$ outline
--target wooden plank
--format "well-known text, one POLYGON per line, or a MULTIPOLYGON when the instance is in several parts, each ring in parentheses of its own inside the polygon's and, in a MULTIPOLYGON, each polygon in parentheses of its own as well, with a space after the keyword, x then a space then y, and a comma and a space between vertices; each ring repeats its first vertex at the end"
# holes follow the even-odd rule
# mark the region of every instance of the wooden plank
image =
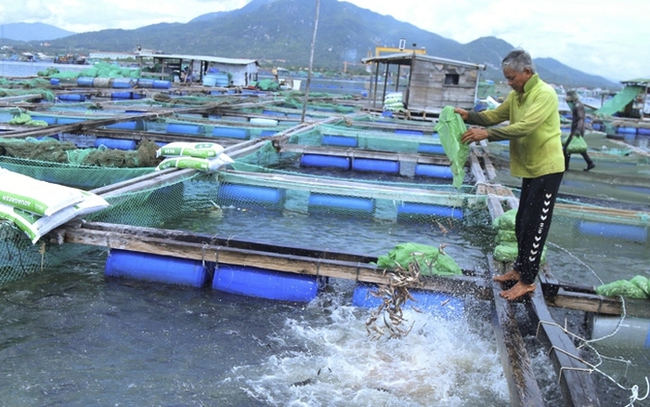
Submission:
POLYGON ((469 156, 470 160, 470 165, 471 171, 474 176, 476 183, 486 183, 486 178, 482 168, 479 162, 478 158, 475 153, 471 151, 469 156))
MULTIPOLYGON (((494 304, 492 320, 497 345, 509 390, 511 406, 539 407, 545 406, 542 395, 532 370, 532 363, 526 350, 524 341, 518 328, 518 324, 511 304, 499 295, 501 288, 498 283, 492 281, 492 288, 494 304)), ((490 274, 495 276, 497 268, 490 256, 488 260, 490 267, 490 274)))
MULTIPOLYGON (((348 279, 356 281, 378 284, 387 284, 390 277, 378 271, 375 265, 367 263, 301 256, 244 249, 205 242, 190 242, 167 238, 153 237, 115 231, 87 229, 83 227, 66 226, 56 230, 54 234, 59 242, 83 244, 189 259, 237 265, 253 266, 271 270, 319 276, 348 279)), ((467 276, 456 277, 425 277, 423 286, 419 289, 465 295, 475 295, 480 298, 486 298, 491 294, 479 279, 467 276)), ((130 228, 136 232, 138 228, 130 228)))
POLYGON ((566 406, 575 407, 595 407, 600 406, 595 387, 591 379, 589 367, 578 359, 579 353, 570 337, 556 324, 549 311, 545 302, 541 286, 538 284, 534 293, 530 296, 530 300, 526 304, 531 320, 538 325, 538 338, 548 346, 549 354, 559 379, 561 389, 566 406))

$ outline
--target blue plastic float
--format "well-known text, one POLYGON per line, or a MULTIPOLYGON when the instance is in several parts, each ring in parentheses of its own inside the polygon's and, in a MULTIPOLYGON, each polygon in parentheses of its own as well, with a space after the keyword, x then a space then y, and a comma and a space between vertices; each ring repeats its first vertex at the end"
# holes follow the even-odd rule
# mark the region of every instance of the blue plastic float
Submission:
POLYGON ((639 242, 645 242, 648 237, 648 232, 647 228, 642 226, 626 225, 610 223, 606 223, 587 221, 580 221, 578 224, 578 229, 580 233, 588 235, 627 240, 639 242))
POLYGON ((283 200, 285 190, 281 189, 251 185, 227 184, 223 184, 219 186, 217 195, 218 201, 226 204, 239 203, 253 203, 267 205, 279 205, 283 200))
POLYGON ((346 157, 328 155, 314 154, 303 154, 301 158, 300 165, 307 167, 327 167, 340 168, 344 169, 349 170, 351 165, 350 158, 346 157))
POLYGON ((370 172, 381 172, 385 173, 398 174, 400 169, 400 163, 397 161, 374 159, 360 158, 354 158, 352 161, 352 169, 359 171, 370 172))
POLYGON ((99 147, 102 145, 109 149, 126 150, 135 150, 137 144, 135 140, 123 139, 99 138, 97 138, 94 143, 95 147, 99 147))
POLYGON ((173 123, 168 123, 166 129, 167 133, 186 134, 201 134, 201 126, 193 124, 173 123))
POLYGON ((212 135, 216 137, 221 137, 241 139, 248 139, 248 133, 245 128, 239 128, 227 127, 215 126, 212 131, 212 135))
POLYGON ((419 215, 438 216, 451 218, 462 219, 464 214, 462 209, 458 208, 445 206, 428 204, 407 202, 400 203, 397 208, 398 215, 419 215))
POLYGON ((105 275, 115 277, 123 277, 165 283, 198 287, 202 287, 208 282, 209 276, 208 271, 201 261, 182 259, 146 253, 133 252, 119 249, 111 249, 105 265, 105 275))
MULTIPOLYGON (((436 316, 451 320, 459 319, 464 317, 464 301, 457 297, 447 294, 438 292, 419 290, 408 290, 416 301, 408 299, 402 309, 406 309, 413 307, 436 316)), ((354 292, 352 301, 354 306, 369 308, 379 307, 383 300, 372 295, 371 292, 376 291, 378 286, 372 284, 358 283, 354 292)))
POLYGON ((339 146, 350 147, 357 147, 358 143, 357 142, 357 138, 353 137, 333 135, 323 135, 321 139, 321 145, 339 146))
POLYGON ((426 153, 433 154, 444 155, 445 153, 443 146, 439 144, 420 144, 418 147, 418 153, 426 153))
POLYGON ((437 178, 448 179, 453 179, 453 174, 449 166, 445 166, 429 164, 416 164, 415 171, 415 176, 424 176, 437 178))
POLYGON ((213 289, 229 293, 283 301, 306 302, 313 300, 317 296, 318 290, 317 276, 303 275, 269 270, 248 266, 220 264, 215 269, 212 285, 213 289))
POLYGON ((349 210, 359 212, 372 213, 374 210, 374 203, 372 199, 368 198, 344 196, 332 195, 316 193, 311 193, 308 202, 310 212, 313 210, 326 209, 349 210))

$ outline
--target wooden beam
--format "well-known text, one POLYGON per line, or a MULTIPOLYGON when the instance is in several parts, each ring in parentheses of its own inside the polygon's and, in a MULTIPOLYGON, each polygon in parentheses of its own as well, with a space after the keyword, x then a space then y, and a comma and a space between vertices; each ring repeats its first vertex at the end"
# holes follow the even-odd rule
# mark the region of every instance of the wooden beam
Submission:
MULTIPOLYGON (((518 323, 511 304, 499 295, 501 288, 498 283, 492 281, 492 288, 494 304, 492 322, 496 338, 496 342, 509 390, 511 406, 533 407, 537 406, 541 407, 545 406, 544 400, 532 370, 532 363, 526 350, 524 341, 518 328, 518 323)), ((490 273, 493 277, 496 273, 496 267, 491 257, 487 260, 490 265, 490 273)))
MULTIPOLYGON (((53 232, 59 242, 83 244, 196 260, 237 265, 253 266, 271 270, 302 274, 346 279, 377 284, 387 284, 390 277, 377 270, 373 264, 356 261, 341 260, 322 257, 313 257, 297 255, 290 253, 277 253, 254 250, 216 244, 207 239, 201 242, 180 240, 167 237, 160 237, 160 232, 155 236, 148 236, 145 228, 130 227, 122 225, 123 231, 115 230, 111 231, 104 228, 93 229, 66 225, 53 232)), ((489 297, 490 292, 479 279, 468 276, 458 276, 456 277, 425 277, 423 285, 419 289, 464 295, 468 294, 483 298, 489 297)), ((170 231, 170 236, 182 234, 183 233, 170 231)))
POLYGON ((415 153, 392 153, 388 152, 374 151, 352 148, 325 146, 305 146, 287 143, 281 146, 281 152, 305 153, 358 158, 367 158, 394 161, 405 161, 446 166, 450 166, 450 161, 444 156, 423 155, 415 153))
POLYGON ((590 375, 591 371, 587 365, 579 359, 580 353, 567 333, 556 324, 546 305, 541 286, 537 285, 535 292, 530 295, 530 301, 526 303, 530 318, 538 326, 537 335, 540 340, 548 346, 550 358, 553 362, 559 381, 566 407, 596 407, 601 405, 596 390, 590 375))

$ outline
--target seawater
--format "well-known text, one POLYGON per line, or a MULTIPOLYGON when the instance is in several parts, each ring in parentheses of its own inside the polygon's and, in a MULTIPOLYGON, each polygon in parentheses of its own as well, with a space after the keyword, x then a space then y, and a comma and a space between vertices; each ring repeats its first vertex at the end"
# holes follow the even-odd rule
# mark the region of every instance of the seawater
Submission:
MULTIPOLYGON (((372 311, 350 305, 354 282, 332 279, 312 303, 285 303, 225 294, 207 288, 196 289, 104 277, 105 248, 65 245, 49 248, 67 257, 67 261, 0 288, 0 404, 9 406, 170 405, 224 406, 509 406, 509 397, 490 323, 490 304, 466 297, 466 318, 450 321, 407 310, 406 318, 414 327, 405 339, 369 338, 365 323, 372 311)), ((199 212, 160 226, 241 239, 377 256, 386 253, 398 243, 410 241, 434 245, 446 244, 445 250, 465 269, 484 270, 493 243, 487 230, 465 228, 458 224, 442 229, 435 222, 387 223, 336 217, 318 217, 227 206, 218 217, 199 212)), ((555 218, 549 238, 549 264, 559 280, 592 285, 649 274, 650 243, 581 234, 574 219, 555 218)), ((605 356, 628 359, 629 364, 607 360, 601 369, 626 386, 639 385, 644 390, 643 378, 650 373, 650 356, 646 350, 600 348, 605 356)), ((543 348, 530 352, 548 405, 560 399, 555 375, 543 348)), ((628 393, 594 372, 602 398, 601 405, 626 405, 628 393)), ((534 343, 534 329, 525 338, 534 343)))

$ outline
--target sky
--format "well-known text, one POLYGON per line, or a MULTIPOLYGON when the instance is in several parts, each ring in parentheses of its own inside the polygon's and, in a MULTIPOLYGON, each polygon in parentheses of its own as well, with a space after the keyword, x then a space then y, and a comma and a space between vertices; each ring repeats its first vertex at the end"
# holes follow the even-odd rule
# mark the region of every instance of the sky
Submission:
MULTIPOLYGON (((570 67, 589 74, 598 75, 616 82, 643 77, 650 77, 650 0, 424 0, 347 0, 347 2, 383 15, 389 15, 399 20, 464 44, 484 36, 493 36, 529 51, 533 58, 550 57, 570 67)), ((132 29, 164 22, 176 22, 185 23, 200 15, 212 12, 233 10, 243 7, 249 0, 0 0, 0 24, 41 22, 77 33, 113 29, 132 29)), ((406 38, 408 44, 418 41, 406 38)), ((321 21, 328 16, 320 14, 321 21)))

